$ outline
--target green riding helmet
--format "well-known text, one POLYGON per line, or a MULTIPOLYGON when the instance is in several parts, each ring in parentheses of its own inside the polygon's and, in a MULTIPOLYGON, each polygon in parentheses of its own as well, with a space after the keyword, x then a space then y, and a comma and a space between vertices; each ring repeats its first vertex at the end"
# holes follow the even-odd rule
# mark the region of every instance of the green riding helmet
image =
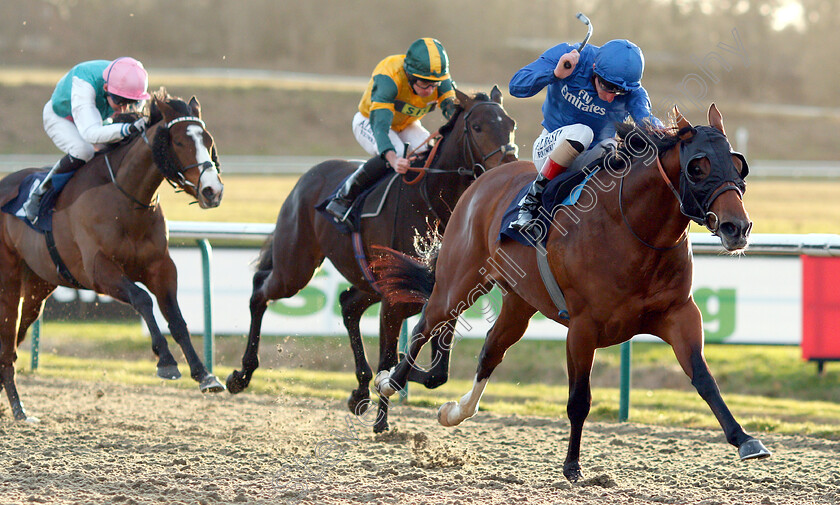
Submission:
POLYGON ((443 46, 438 40, 431 38, 421 38, 412 43, 406 54, 404 62, 404 67, 407 74, 416 78, 431 81, 441 81, 449 78, 448 68, 449 62, 448 56, 443 46))

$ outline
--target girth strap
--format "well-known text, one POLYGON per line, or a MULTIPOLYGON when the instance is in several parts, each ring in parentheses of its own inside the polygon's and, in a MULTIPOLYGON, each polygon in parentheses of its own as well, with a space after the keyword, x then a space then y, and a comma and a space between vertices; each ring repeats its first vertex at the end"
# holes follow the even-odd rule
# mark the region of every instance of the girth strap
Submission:
POLYGON ((569 320, 569 315, 566 302, 561 289, 553 275, 550 268, 547 257, 547 251, 541 247, 536 247, 536 252, 537 262, 540 275, 544 285, 549 293, 551 299, 558 311, 558 316, 562 319, 569 320))
POLYGON ((365 279, 376 293, 381 295, 381 293, 375 284, 376 280, 371 270, 364 251, 364 245, 362 239, 361 233, 355 230, 351 235, 355 258, 360 269, 365 279))
POLYGON ((61 258, 56 246, 52 232, 48 230, 44 232, 44 234, 49 254, 57 269, 57 272, 74 287, 77 289, 87 289, 73 277, 68 268, 61 258))

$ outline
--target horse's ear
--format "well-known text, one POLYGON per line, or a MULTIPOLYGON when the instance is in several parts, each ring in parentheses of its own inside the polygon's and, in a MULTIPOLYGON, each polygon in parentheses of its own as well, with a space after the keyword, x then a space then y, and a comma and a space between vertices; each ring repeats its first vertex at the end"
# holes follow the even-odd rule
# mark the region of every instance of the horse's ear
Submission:
POLYGON ((466 110, 470 108, 471 97, 457 88, 454 89, 457 101, 463 110, 466 110))
POLYGON ((201 108, 199 103, 196 97, 192 96, 189 102, 189 105, 195 117, 201 117, 200 112, 201 108))
POLYGON ((723 123, 722 115, 714 103, 712 103, 709 109, 708 114, 709 124, 720 131, 722 134, 726 135, 723 123))
POLYGON ((692 126, 688 120, 683 116, 676 105, 675 105, 673 109, 673 115, 675 119, 677 126, 677 130, 681 130, 685 128, 691 128, 692 126))
POLYGON ((491 91, 490 96, 491 100, 501 105, 503 100, 502 92, 501 91, 497 85, 494 85, 491 91))

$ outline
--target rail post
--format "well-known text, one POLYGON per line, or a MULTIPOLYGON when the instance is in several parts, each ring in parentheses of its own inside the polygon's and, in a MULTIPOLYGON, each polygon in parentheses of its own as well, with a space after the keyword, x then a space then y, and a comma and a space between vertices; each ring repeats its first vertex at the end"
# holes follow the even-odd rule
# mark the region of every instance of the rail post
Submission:
POLYGON ((213 327, 212 304, 212 275, 211 270, 212 248, 208 239, 198 239, 197 243, 201 252, 202 261, 203 281, 204 331, 203 342, 204 348, 205 365, 209 373, 213 373, 214 353, 214 340, 213 327))
POLYGON ((31 347, 31 368, 33 371, 37 369, 39 364, 39 348, 41 324, 42 317, 39 314, 39 318, 34 322, 32 326, 31 347))
POLYGON ((621 358, 620 365, 620 387, 619 422, 626 422, 629 417, 629 409, 631 381, 631 358, 632 356, 631 341, 622 342, 620 349, 621 358))

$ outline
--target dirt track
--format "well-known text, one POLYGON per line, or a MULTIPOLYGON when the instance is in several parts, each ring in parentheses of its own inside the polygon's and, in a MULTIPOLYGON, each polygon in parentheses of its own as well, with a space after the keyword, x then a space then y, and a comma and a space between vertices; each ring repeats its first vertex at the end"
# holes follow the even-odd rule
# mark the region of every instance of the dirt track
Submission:
POLYGON ((19 380, 21 393, 30 414, 42 418, 38 424, 12 422, 4 393, 0 414, 0 504, 48 503, 53 504, 185 504, 268 503, 335 504, 343 503, 432 504, 663 504, 840 504, 840 442, 812 438, 769 435, 761 438, 775 455, 767 460, 742 463, 718 431, 676 429, 627 424, 589 423, 585 430, 581 461, 587 481, 571 487, 561 475, 568 425, 565 420, 482 413, 455 429, 439 427, 433 410, 401 406, 392 410, 392 431, 375 437, 358 419, 349 423, 342 403, 314 399, 244 395, 201 396, 196 390, 178 390, 172 387, 126 387, 109 384, 80 383, 28 376, 19 380))

